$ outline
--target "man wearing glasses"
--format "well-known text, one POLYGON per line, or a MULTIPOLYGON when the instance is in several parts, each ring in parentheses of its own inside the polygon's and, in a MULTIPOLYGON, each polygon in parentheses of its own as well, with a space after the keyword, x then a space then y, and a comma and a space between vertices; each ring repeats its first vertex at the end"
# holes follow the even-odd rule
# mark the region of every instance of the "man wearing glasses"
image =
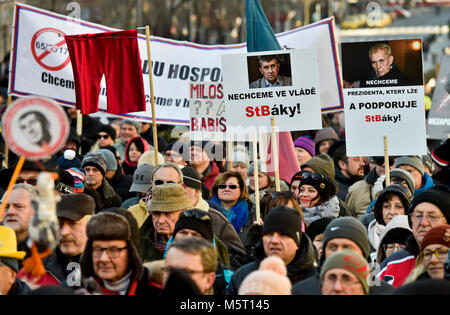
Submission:
POLYGON ((422 192, 414 198, 410 207, 409 216, 409 223, 412 229, 413 235, 407 239, 407 243, 406 248, 396 252, 383 261, 379 267, 378 277, 396 287, 401 286, 406 279, 408 275, 415 266, 416 259, 420 252, 419 248, 425 235, 433 228, 450 222, 450 189, 442 185, 437 185, 422 192))

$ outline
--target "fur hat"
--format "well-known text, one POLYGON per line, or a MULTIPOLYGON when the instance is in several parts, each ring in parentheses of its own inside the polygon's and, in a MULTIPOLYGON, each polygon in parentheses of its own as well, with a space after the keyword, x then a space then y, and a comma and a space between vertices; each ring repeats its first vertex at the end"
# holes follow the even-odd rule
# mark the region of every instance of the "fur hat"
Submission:
POLYGON ((87 166, 92 166, 97 168, 103 175, 104 176, 106 172, 107 168, 106 163, 107 165, 107 161, 103 153, 99 152, 95 152, 93 153, 89 153, 83 158, 81 167, 84 168, 87 166))
POLYGON ((159 185, 152 189, 152 198, 149 204, 148 211, 167 212, 172 212, 176 211, 192 209, 192 207, 189 202, 185 195, 183 187, 181 184, 171 183, 159 185))
POLYGON ((109 212, 101 212, 93 216, 92 216, 87 225, 86 229, 86 233, 90 241, 97 240, 120 240, 131 241, 131 232, 129 224, 126 219, 122 216, 118 214, 109 212))
POLYGON ((271 232, 278 232, 288 236, 294 240, 299 247, 301 239, 301 217, 300 212, 296 209, 281 205, 270 210, 265 220, 263 227, 263 235, 267 234, 271 232))
POLYGON ((408 212, 410 202, 411 202, 413 197, 410 190, 402 185, 392 184, 383 189, 380 193, 375 203, 374 208, 374 212, 375 218, 378 223, 382 225, 387 225, 384 221, 382 212, 383 208, 383 204, 387 199, 389 195, 394 194, 399 197, 402 202, 406 214, 407 210, 408 212))
POLYGON ((416 169, 423 177, 424 173, 424 168, 422 160, 417 156, 402 156, 395 159, 394 165, 395 169, 401 165, 408 165, 416 169))

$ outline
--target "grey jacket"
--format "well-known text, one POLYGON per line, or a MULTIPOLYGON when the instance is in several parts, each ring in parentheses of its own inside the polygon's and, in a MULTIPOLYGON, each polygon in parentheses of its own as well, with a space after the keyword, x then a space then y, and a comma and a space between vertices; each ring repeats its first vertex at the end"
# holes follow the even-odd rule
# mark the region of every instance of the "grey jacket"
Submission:
MULTIPOLYGON (((266 81, 264 77, 261 77, 261 78, 257 80, 250 83, 250 88, 262 88, 266 87, 266 81)), ((292 80, 290 77, 280 76, 282 75, 278 76, 278 80, 281 86, 291 86, 292 84, 292 80)))

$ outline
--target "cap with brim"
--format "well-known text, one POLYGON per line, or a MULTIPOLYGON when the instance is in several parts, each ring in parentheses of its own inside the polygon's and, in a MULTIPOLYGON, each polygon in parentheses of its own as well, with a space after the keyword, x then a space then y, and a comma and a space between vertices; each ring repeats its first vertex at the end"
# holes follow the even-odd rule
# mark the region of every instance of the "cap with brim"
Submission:
POLYGON ((136 192, 145 193, 150 189, 151 185, 151 178, 154 170, 154 166, 145 163, 139 166, 138 166, 133 175, 133 182, 131 186, 129 191, 132 192, 136 192))
POLYGON ((17 259, 15 258, 0 257, 0 266, 3 262, 3 264, 9 267, 15 271, 16 272, 20 271, 19 270, 19 264, 17 259))
POLYGON ((17 241, 15 232, 12 228, 5 226, 0 226, 0 257, 5 258, 23 259, 27 253, 24 251, 17 251, 17 241))
POLYGON ((79 194, 75 193, 73 194, 62 195, 60 202, 57 203, 57 217, 69 219, 75 221, 81 220, 84 216, 89 215, 95 215, 95 202, 93 198, 87 194, 81 193, 79 194))

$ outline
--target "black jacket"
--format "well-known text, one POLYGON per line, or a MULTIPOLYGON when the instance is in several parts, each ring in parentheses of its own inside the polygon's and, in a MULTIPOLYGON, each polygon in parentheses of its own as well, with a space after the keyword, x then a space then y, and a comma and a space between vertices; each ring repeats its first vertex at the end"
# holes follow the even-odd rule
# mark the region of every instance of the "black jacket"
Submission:
POLYGON ((129 190, 133 182, 133 178, 132 175, 127 175, 122 173, 122 168, 118 164, 118 167, 115 174, 111 180, 109 182, 112 187, 115 191, 122 199, 123 201, 133 197, 135 197, 136 193, 134 191, 133 193, 129 192, 129 190))
MULTIPOLYGON (((309 278, 315 274, 316 264, 313 246, 308 236, 304 233, 302 233, 301 242, 293 261, 286 266, 287 270, 287 275, 293 285, 294 284, 301 280, 309 278)), ((228 295, 237 295, 240 286, 245 278, 253 271, 257 270, 262 260, 267 257, 264 251, 262 240, 258 242, 255 248, 256 260, 241 267, 234 273, 232 277, 226 293, 228 295)))
POLYGON ((31 291, 30 287, 24 282, 16 278, 16 280, 14 284, 11 287, 7 294, 8 295, 12 296, 15 295, 26 295, 30 293, 31 291))
POLYGON ((361 80, 360 87, 375 87, 398 86, 407 86, 412 84, 411 80, 402 73, 398 67, 393 63, 390 71, 383 76, 377 78, 373 70, 368 79, 361 80))
POLYGON ((357 181, 361 179, 361 178, 356 180, 349 178, 348 178, 342 174, 341 170, 337 167, 335 167, 335 180, 337 183, 339 188, 337 194, 338 198, 342 200, 346 200, 346 195, 347 197, 349 187, 357 181))
POLYGON ((141 258, 144 263, 150 261, 163 259, 163 252, 159 251, 154 242, 155 228, 154 228, 151 215, 146 218, 146 219, 142 225, 139 230, 140 244, 140 252, 141 258))
POLYGON ((120 207, 122 203, 122 198, 115 191, 105 178, 103 178, 102 185, 96 190, 99 194, 103 202, 103 209, 109 208, 120 207))
MULTIPOLYGON (((79 263, 81 255, 71 257, 64 255, 58 247, 57 247, 50 256, 42 260, 46 271, 49 273, 57 280, 61 283, 65 283, 67 278, 74 270, 72 267, 67 270, 67 265, 73 262, 79 263)), ((75 288, 72 285, 71 288, 75 288)), ((81 272, 80 275, 81 277, 81 272)))

